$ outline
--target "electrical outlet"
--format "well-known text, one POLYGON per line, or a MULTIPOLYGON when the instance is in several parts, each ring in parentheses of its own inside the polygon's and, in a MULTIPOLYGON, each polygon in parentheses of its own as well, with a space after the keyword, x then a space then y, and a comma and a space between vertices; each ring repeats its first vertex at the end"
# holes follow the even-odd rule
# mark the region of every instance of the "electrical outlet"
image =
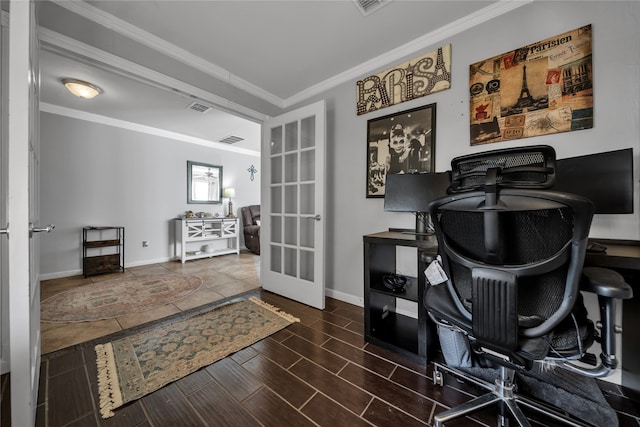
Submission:
POLYGON ((142 241, 142 247, 149 247, 149 241, 142 241))

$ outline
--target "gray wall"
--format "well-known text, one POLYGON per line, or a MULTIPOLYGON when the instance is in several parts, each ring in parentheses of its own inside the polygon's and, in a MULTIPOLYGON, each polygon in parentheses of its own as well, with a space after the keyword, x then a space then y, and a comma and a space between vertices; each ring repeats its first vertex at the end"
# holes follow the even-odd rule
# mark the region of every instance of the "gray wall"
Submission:
MULTIPOLYGON (((363 295, 363 235, 397 227, 410 228, 414 226, 414 217, 409 214, 383 212, 383 199, 366 199, 366 120, 428 104, 437 103, 436 151, 436 171, 450 170, 450 161, 454 156, 487 150, 536 144, 552 145, 560 158, 632 147, 634 152, 635 186, 635 215, 595 215, 591 237, 626 239, 640 239, 638 182, 640 135, 638 120, 640 116, 639 55, 640 2, 571 2, 535 2, 416 53, 414 57, 448 43, 452 43, 452 89, 360 116, 356 115, 355 81, 343 85, 317 97, 326 99, 328 115, 327 180, 327 268, 326 279, 327 295, 361 304, 363 295), (588 24, 593 25, 594 97, 594 125, 592 129, 471 147, 469 141, 469 115, 468 72, 470 64, 582 26, 588 24)), ((404 62, 400 60, 388 66, 404 62)))
POLYGON ((187 204, 187 159, 223 166, 223 187, 235 187, 237 196, 233 201, 233 208, 237 216, 241 206, 260 203, 260 177, 258 173, 252 182, 248 170, 252 164, 259 168, 259 157, 220 150, 47 113, 41 113, 41 145, 40 186, 41 220, 43 224, 53 223, 57 226, 54 232, 41 239, 41 272, 44 279, 79 274, 81 270, 81 227, 89 225, 120 225, 125 227, 125 266, 133 266, 168 260, 173 256, 174 218, 188 210, 227 214, 227 203, 211 205, 201 204, 187 204), (142 240, 150 241, 150 247, 142 248, 142 240))
MULTIPOLYGON (((406 60, 448 43, 452 44, 452 89, 361 116, 355 113, 355 81, 337 87, 300 105, 323 99, 327 101, 327 202, 326 279, 327 295, 362 305, 363 289, 363 260, 362 235, 396 227, 413 227, 414 219, 410 214, 384 213, 382 199, 365 199, 366 124, 369 119, 432 103, 437 104, 436 149, 436 170, 449 170, 449 161, 455 156, 484 150, 535 144, 548 144, 555 148, 559 158, 632 147, 634 151, 635 179, 638 183, 640 95, 639 48, 640 2, 599 1, 579 2, 547 2, 537 1, 415 53, 406 60), (468 84, 468 64, 586 25, 593 24, 594 98, 594 129, 473 147, 469 145, 468 84)), ((225 181, 234 178, 245 186, 233 183, 237 190, 236 207, 258 201, 259 180, 250 183, 246 170, 256 159, 107 127, 42 113, 42 178, 41 213, 42 223, 53 222, 59 227, 43 243, 41 272, 52 274, 78 270, 80 265, 79 246, 79 228, 86 224, 115 223, 127 227, 127 262, 134 264, 166 259, 172 253, 169 244, 169 220, 186 209, 185 160, 198 160, 224 165, 225 181), (152 247, 142 250, 141 240, 150 240, 152 247)), ((591 235, 596 238, 640 239, 637 183, 634 215, 596 215, 591 235)))

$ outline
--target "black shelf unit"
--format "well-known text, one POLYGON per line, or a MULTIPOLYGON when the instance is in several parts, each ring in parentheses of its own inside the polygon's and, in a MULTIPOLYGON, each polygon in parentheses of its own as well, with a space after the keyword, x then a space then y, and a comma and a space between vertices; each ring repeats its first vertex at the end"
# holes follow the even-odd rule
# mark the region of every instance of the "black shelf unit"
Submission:
POLYGON ((125 271, 124 260, 124 246, 125 232, 124 227, 118 226, 88 226, 83 228, 83 274, 85 278, 96 275, 125 271))
POLYGON ((364 248, 364 289, 365 339, 369 342, 401 354, 421 363, 427 363, 429 348, 435 340, 435 326, 429 319, 422 305, 426 279, 423 273, 426 267, 437 254, 437 244, 434 236, 424 236, 396 231, 388 231, 363 236, 364 248), (397 246, 413 247, 417 249, 417 270, 415 276, 408 277, 403 291, 397 292, 385 287, 384 276, 397 272, 396 250, 397 246), (418 305, 417 318, 398 313, 396 309, 398 299, 414 302, 418 305))

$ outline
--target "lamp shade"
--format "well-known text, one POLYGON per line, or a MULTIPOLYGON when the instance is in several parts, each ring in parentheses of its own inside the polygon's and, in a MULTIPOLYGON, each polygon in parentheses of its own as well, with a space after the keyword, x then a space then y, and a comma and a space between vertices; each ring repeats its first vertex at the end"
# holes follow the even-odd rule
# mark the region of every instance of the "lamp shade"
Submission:
POLYGON ((228 187, 230 188, 225 188, 223 191, 223 197, 228 198, 232 198, 236 196, 234 188, 228 187))
POLYGON ((63 79, 62 81, 64 85, 73 95, 86 99, 90 99, 102 93, 102 89, 90 83, 84 81, 73 79, 63 79))

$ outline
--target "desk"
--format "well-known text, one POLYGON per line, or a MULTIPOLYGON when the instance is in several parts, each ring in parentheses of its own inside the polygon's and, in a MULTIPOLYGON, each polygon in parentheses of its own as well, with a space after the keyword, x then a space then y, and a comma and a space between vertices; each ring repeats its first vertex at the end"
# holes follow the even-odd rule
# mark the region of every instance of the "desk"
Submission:
POLYGON ((609 268, 619 272, 633 289, 635 298, 623 301, 623 314, 622 323, 623 333, 621 353, 622 357, 622 385, 629 388, 640 392, 640 339, 634 336, 640 325, 640 241, 634 241, 603 239, 592 239, 598 243, 607 247, 606 253, 587 253, 584 265, 609 268))
MULTIPOLYGON (((430 260, 437 252, 437 243, 435 237, 419 238, 414 235, 394 231, 364 235, 365 297, 365 336, 366 340, 414 358, 422 362, 427 361, 427 349, 434 333, 423 309, 418 309, 418 319, 411 319, 393 313, 396 298, 405 299, 416 302, 421 307, 425 283, 423 272, 430 260), (408 278, 414 285, 410 292, 400 294, 391 292, 382 285, 382 275, 396 271, 395 246, 406 246, 418 248, 418 270, 415 277, 408 278)), ((624 301, 622 326, 628 337, 622 340, 621 352, 622 356, 622 385, 640 392, 640 340, 633 337, 632 333, 640 327, 640 241, 627 241, 604 239, 593 239, 608 248, 606 253, 587 253, 584 265, 611 268, 621 273, 632 287, 635 295, 634 299, 624 301)))

